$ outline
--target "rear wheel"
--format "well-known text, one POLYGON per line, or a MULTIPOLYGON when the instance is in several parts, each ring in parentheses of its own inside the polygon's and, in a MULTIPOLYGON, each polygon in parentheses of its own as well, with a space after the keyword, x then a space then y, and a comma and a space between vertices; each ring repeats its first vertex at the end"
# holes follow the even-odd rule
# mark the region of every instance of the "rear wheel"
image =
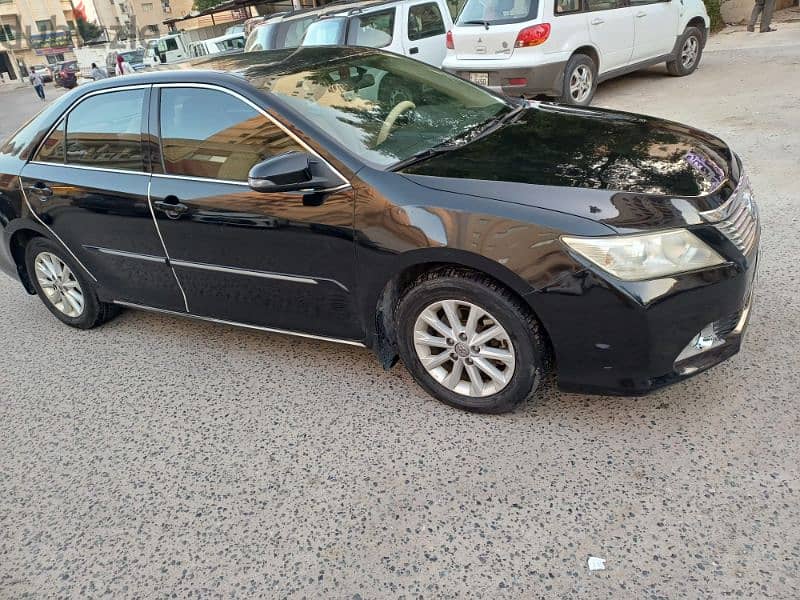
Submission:
POLYGON ((25 255, 26 266, 30 279, 43 303, 58 319, 70 326, 82 329, 87 329, 97 326, 110 319, 119 312, 115 305, 101 302, 98 298, 93 283, 88 279, 72 257, 59 245, 45 238, 38 237, 31 240, 26 246, 25 255))
POLYGON ((565 67, 561 101, 567 104, 581 106, 588 106, 593 98, 597 85, 597 66, 590 56, 582 54, 575 54, 570 59, 565 67))
POLYGON ((514 295, 491 279, 475 273, 458 269, 446 269, 423 275, 400 300, 395 314, 400 356, 408 369, 420 385, 436 398, 450 405, 475 412, 494 413, 508 412, 535 394, 543 375, 546 349, 539 323, 514 295))
POLYGON ((703 45, 703 34, 697 27, 687 27, 678 43, 678 53, 674 60, 668 61, 666 65, 669 73, 674 76, 685 76, 690 74, 695 71, 699 64, 702 55, 703 45))

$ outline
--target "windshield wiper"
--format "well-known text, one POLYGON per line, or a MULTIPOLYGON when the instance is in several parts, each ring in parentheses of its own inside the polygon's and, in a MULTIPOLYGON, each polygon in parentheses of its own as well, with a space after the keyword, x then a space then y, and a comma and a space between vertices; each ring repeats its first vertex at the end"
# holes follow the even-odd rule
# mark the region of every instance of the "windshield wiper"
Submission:
POLYGON ((396 163, 389 168, 392 170, 398 170, 436 155, 451 151, 459 147, 464 144, 455 143, 451 140, 447 141, 416 153, 411 156, 396 163))
POLYGON ((482 25, 484 26, 486 30, 488 30, 490 25, 489 21, 485 20, 467 20, 469 21, 464 21, 459 24, 468 25, 482 25))

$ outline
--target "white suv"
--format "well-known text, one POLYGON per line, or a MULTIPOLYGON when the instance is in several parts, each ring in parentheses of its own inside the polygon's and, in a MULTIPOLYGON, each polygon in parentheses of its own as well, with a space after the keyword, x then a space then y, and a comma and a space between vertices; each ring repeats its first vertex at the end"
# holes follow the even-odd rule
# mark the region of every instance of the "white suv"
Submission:
POLYGON ((454 26, 446 0, 391 0, 367 4, 334 14, 329 14, 312 23, 306 31, 302 46, 341 45, 368 46, 411 57, 440 68, 446 52, 446 33, 454 26))
POLYGON ((454 27, 447 37, 448 49, 443 68, 473 82, 513 96, 550 95, 574 105, 588 105, 600 81, 665 61, 670 74, 678 76, 688 75, 697 68, 706 39, 710 21, 702 0, 467 0, 454 27))

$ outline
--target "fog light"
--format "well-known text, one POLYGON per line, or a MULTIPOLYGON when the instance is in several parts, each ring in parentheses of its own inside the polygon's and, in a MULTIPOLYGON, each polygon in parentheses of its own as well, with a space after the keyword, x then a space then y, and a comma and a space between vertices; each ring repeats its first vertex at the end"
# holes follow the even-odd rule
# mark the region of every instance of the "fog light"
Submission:
POLYGON ((687 359, 707 351, 724 343, 725 339, 717 335, 717 322, 712 322, 705 326, 689 343, 678 356, 675 361, 676 364, 687 359))

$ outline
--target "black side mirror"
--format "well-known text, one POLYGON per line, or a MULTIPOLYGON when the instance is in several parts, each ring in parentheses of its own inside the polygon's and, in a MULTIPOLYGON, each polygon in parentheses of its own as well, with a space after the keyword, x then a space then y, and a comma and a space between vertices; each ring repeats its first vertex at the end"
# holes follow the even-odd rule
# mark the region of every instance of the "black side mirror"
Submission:
POLYGON ((272 157, 254 165, 250 170, 248 176, 248 184, 253 190, 261 192, 321 191, 336 187, 342 183, 315 157, 307 153, 294 151, 272 157))

